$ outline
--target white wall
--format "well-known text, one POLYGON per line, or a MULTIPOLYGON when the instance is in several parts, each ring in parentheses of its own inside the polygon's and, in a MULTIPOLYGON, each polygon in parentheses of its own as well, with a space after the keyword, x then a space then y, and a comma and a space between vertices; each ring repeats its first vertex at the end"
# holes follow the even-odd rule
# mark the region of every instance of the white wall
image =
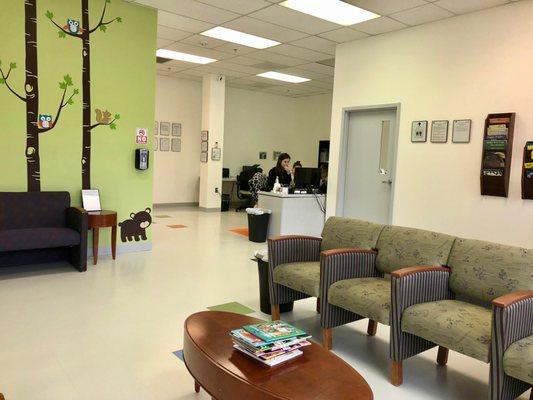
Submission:
POLYGON ((533 1, 527 0, 422 26, 341 45, 337 47, 332 119, 332 158, 330 167, 328 214, 335 214, 339 145, 343 107, 401 103, 401 116, 393 217, 393 224, 424 228, 467 237, 518 245, 533 248, 531 222, 533 218, 533 201, 521 201, 520 186, 522 150, 526 140, 533 140, 533 15, 533 1), (509 198, 481 196, 479 180, 484 120, 487 114, 496 112, 517 112, 509 198), (413 120, 437 120, 473 119, 471 144, 440 143, 413 144, 410 140, 410 125, 413 120))
MULTIPOLYGON (((223 166, 229 168, 232 176, 240 172, 243 165, 261 164, 266 173, 276 163, 272 159, 272 151, 286 151, 296 160, 301 160, 304 166, 316 166, 318 155, 318 141, 329 139, 332 94, 295 98, 234 88, 226 86, 223 158, 223 166), (259 160, 259 151, 267 151, 267 160, 259 160)), ((198 202, 200 167, 200 136, 202 113, 202 83, 158 75, 156 95, 156 117, 158 121, 182 122, 182 153, 162 152, 154 151, 154 203, 185 203, 198 202)))
POLYGON ((154 152, 154 203, 197 203, 199 194, 200 159, 200 139, 202 104, 202 86, 201 82, 185 80, 158 75, 156 87, 156 120, 182 123, 182 152, 154 152))

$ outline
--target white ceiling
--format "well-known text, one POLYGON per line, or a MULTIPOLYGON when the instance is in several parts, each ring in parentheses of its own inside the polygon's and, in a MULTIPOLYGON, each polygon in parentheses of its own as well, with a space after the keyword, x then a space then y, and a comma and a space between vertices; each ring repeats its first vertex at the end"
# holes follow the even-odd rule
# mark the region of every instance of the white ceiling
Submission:
POLYGON ((377 19, 346 27, 277 5, 281 0, 124 0, 134 3, 156 8, 158 12, 158 47, 218 59, 215 63, 203 65, 174 61, 158 65, 158 74, 188 79, 199 80, 206 73, 218 73, 226 75, 228 85, 247 89, 298 97, 332 92, 334 68, 329 65, 335 53, 335 46, 339 43, 361 39, 474 11, 506 4, 517 0, 343 0, 382 16, 377 19), (199 35, 199 33, 218 25, 278 41, 283 44, 264 50, 260 50, 199 35), (290 84, 254 76, 269 69, 305 77, 312 80, 303 84, 290 84))

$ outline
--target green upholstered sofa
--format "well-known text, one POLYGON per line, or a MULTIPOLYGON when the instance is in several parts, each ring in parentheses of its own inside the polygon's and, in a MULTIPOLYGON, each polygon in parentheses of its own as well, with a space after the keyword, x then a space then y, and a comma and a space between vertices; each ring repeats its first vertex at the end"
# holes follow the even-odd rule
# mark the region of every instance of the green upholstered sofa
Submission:
POLYGON ((280 237, 269 241, 271 300, 273 319, 279 319, 278 304, 312 296, 319 297, 324 347, 331 348, 331 328, 363 318, 370 318, 368 333, 373 336, 378 322, 391 325, 390 351, 392 362, 392 383, 398 386, 402 381, 402 360, 439 345, 438 363, 443 365, 447 363, 448 348, 491 364, 491 399, 510 399, 526 390, 531 384, 513 375, 514 368, 505 359, 506 349, 513 355, 507 359, 516 359, 516 348, 523 349, 523 344, 511 345, 533 334, 533 251, 519 248, 474 240, 456 238, 452 236, 416 229, 381 225, 359 220, 331 217, 326 223, 322 238, 294 237, 280 237), (502 306, 505 295, 517 300, 512 302, 512 306, 502 306))

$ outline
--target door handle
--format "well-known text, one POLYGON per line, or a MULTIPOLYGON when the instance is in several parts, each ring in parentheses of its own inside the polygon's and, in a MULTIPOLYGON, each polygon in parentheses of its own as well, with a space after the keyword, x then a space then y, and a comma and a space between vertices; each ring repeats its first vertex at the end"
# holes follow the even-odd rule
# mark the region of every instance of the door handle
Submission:
POLYGON ((392 180, 385 180, 380 183, 383 183, 391 185, 392 184, 392 180))

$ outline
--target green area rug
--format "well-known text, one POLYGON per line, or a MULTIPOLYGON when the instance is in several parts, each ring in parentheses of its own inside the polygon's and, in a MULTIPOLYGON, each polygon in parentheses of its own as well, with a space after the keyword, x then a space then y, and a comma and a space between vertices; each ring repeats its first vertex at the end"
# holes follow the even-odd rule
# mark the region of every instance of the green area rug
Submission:
POLYGON ((240 314, 244 314, 244 315, 253 313, 256 311, 237 302, 228 302, 230 303, 226 303, 218 305, 207 307, 208 310, 213 311, 223 311, 236 313, 240 314))

